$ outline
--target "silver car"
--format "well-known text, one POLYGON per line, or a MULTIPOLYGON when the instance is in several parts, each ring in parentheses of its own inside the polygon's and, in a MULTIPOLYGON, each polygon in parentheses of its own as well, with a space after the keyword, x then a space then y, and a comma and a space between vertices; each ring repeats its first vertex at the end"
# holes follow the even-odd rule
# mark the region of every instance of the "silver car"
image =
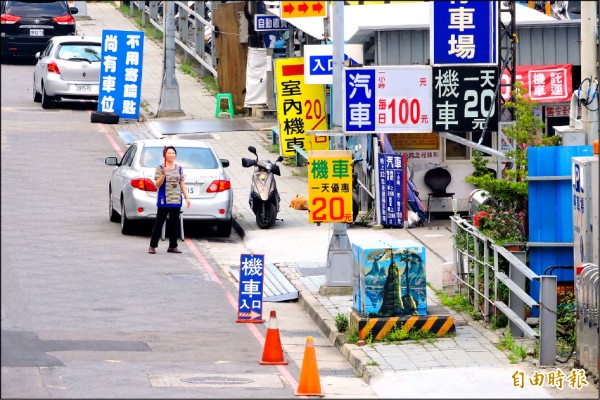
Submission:
POLYGON ((36 53, 37 62, 34 70, 33 83, 33 102, 41 102, 44 109, 51 108, 55 100, 62 99, 79 99, 98 100, 101 62, 101 38, 97 37, 71 36, 57 36, 50 39, 44 51, 36 53))
POLYGON ((190 209, 185 204, 181 207, 183 220, 204 222, 216 226, 218 236, 229 237, 232 229, 232 213, 233 195, 229 178, 223 169, 229 166, 229 161, 218 157, 212 146, 202 141, 177 139, 147 139, 137 141, 128 148, 120 161, 115 157, 107 157, 104 164, 115 167, 110 178, 108 211, 110 220, 121 223, 121 233, 127 234, 131 233, 133 220, 155 219, 157 210, 157 189, 154 183, 155 168, 163 163, 163 150, 165 146, 174 146, 177 151, 176 164, 181 165, 191 203, 190 209))

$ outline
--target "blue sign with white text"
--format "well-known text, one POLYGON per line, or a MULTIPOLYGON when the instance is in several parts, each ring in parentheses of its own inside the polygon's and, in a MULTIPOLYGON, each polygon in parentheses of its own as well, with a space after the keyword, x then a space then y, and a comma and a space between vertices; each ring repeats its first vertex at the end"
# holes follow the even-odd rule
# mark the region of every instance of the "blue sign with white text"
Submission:
POLYGON ((345 127, 346 131, 362 132, 375 132, 375 121, 373 117, 375 108, 375 69, 360 69, 348 69, 344 70, 345 76, 345 91, 346 95, 345 112, 345 127))
POLYGON ((124 119, 139 119, 141 96, 144 37, 144 32, 136 31, 102 30, 102 61, 100 75, 100 82, 98 106, 98 111, 115 113, 124 119))
POLYGON ((498 27, 497 6, 497 1, 433 1, 430 47, 432 58, 432 64, 497 64, 498 27))
POLYGON ((242 254, 241 258, 239 280, 238 315, 236 322, 257 323, 262 323, 262 309, 264 270, 264 255, 246 254, 242 254))
MULTIPOLYGON (((312 75, 333 75, 333 55, 315 55, 309 57, 309 64, 310 70, 312 75)), ((350 65, 354 65, 359 64, 357 61, 351 58, 346 54, 344 54, 344 61, 350 60, 350 65)))
POLYGON ((254 28, 256 32, 267 31, 282 30, 284 31, 289 29, 287 21, 285 21, 274 15, 259 14, 255 14, 254 23, 254 28))
POLYGON ((380 223, 385 226, 392 226, 403 227, 403 213, 404 209, 403 204, 404 195, 403 158, 403 154, 391 154, 379 153, 378 158, 379 197, 381 218, 380 223))

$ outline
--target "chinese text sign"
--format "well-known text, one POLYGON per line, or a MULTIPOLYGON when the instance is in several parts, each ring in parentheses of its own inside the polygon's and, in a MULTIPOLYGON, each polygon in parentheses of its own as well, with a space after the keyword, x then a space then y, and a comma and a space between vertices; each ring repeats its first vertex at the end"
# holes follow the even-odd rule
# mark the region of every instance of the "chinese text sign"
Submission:
MULTIPOLYGON (((517 66, 515 72, 517 82, 522 82, 522 87, 527 90, 525 97, 539 103, 551 103, 570 102, 572 91, 572 64, 561 64, 559 65, 535 66, 517 66)), ((501 94, 504 100, 508 101, 511 94, 511 87, 506 87, 501 94)), ((502 82, 507 84, 510 83, 510 75, 506 70, 502 75, 502 82)))
POLYGON ((391 154, 379 153, 378 158, 379 200, 380 204, 380 223, 385 226, 395 226, 402 227, 404 219, 404 201, 406 190, 406 183, 404 175, 405 168, 403 162, 403 157, 407 157, 400 154, 391 154))
POLYGON ((292 146, 296 145, 305 151, 314 150, 329 150, 329 136, 307 135, 306 131, 327 130, 325 94, 323 85, 310 85, 304 83, 304 63, 303 58, 284 58, 275 60, 277 92, 277 114, 280 126, 281 148, 280 152, 285 157, 297 154, 292 146))
POLYGON ((432 58, 432 64, 497 64, 498 23, 497 10, 498 5, 497 1, 433 1, 431 14, 430 51, 432 58))
POLYGON ((98 106, 98 111, 105 112, 112 112, 118 114, 121 119, 139 119, 142 79, 144 33, 139 31, 102 30, 102 61, 100 75, 100 82, 98 106))
POLYGON ((309 223, 327 222, 352 223, 352 160, 351 151, 341 150, 308 151, 309 158, 308 173, 309 213, 309 223))
POLYGON ((241 254, 239 281, 238 313, 237 322, 263 323, 262 316, 264 269, 264 255, 248 254, 241 254))
POLYGON ((432 70, 430 66, 385 66, 354 68, 344 68, 343 82, 345 104, 343 120, 345 133, 428 133, 432 131, 431 114, 432 90, 431 86, 432 70))

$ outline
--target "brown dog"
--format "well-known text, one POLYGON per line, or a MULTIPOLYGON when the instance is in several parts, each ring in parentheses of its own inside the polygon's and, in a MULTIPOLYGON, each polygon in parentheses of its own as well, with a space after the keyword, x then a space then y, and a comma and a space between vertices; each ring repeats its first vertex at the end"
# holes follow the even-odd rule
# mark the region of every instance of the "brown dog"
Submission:
POLYGON ((308 197, 304 196, 297 195, 296 197, 292 199, 289 206, 297 210, 308 210, 308 197))

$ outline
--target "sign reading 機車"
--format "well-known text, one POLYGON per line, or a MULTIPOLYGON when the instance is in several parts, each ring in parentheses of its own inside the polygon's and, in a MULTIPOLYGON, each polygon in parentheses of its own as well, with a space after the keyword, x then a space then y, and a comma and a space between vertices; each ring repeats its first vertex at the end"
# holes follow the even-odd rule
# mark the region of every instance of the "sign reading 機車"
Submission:
POLYGON ((406 194, 405 165, 402 154, 392 154, 378 153, 378 160, 379 200, 380 204, 380 224, 386 226, 395 226, 402 227, 404 219, 404 201, 406 194))
POLYGON ((497 46, 498 40, 498 30, 497 1, 433 1, 431 6, 430 51, 433 64, 497 64, 498 56, 497 46))
POLYGON ((496 130, 498 122, 498 116, 495 98, 495 90, 498 80, 498 70, 496 66, 485 67, 481 66, 433 66, 433 131, 461 132, 482 131, 489 116, 487 131, 496 130))
POLYGON ((410 66, 383 66, 356 68, 345 68, 343 73, 344 103, 343 127, 346 134, 361 133, 420 133, 432 131, 431 108, 431 85, 432 71, 431 66, 412 65, 410 66))
POLYGON ((314 150, 329 150, 329 136, 307 135, 306 131, 323 131, 327 130, 325 94, 323 85, 311 84, 305 84, 304 77, 304 58, 282 58, 275 60, 277 93, 277 115, 279 120, 281 144, 280 152, 283 157, 293 156, 297 153, 292 146, 296 145, 305 151, 314 150))
POLYGON ((102 61, 100 75, 100 82, 98 106, 98 111, 105 112, 112 112, 118 114, 121 119, 139 119, 142 79, 143 56, 144 38, 144 31, 102 30, 102 61))
POLYGON ((308 171, 309 223, 331 222, 348 223, 352 222, 352 156, 350 150, 319 150, 308 152, 309 164, 308 171))
MULTIPOLYGON (((525 97, 539 103, 553 103, 570 102, 572 93, 572 64, 558 64, 560 65, 530 66, 517 66, 515 73, 517 82, 522 82, 522 87, 527 90, 525 97)), ((508 101, 512 91, 512 85, 502 90, 501 94, 504 100, 508 101)), ((506 71, 504 71, 501 78, 503 83, 510 83, 510 74, 506 71)))
POLYGON ((241 257, 239 280, 238 313, 236 322, 255 323, 263 323, 262 315, 264 268, 264 255, 250 254, 242 254, 241 257))

